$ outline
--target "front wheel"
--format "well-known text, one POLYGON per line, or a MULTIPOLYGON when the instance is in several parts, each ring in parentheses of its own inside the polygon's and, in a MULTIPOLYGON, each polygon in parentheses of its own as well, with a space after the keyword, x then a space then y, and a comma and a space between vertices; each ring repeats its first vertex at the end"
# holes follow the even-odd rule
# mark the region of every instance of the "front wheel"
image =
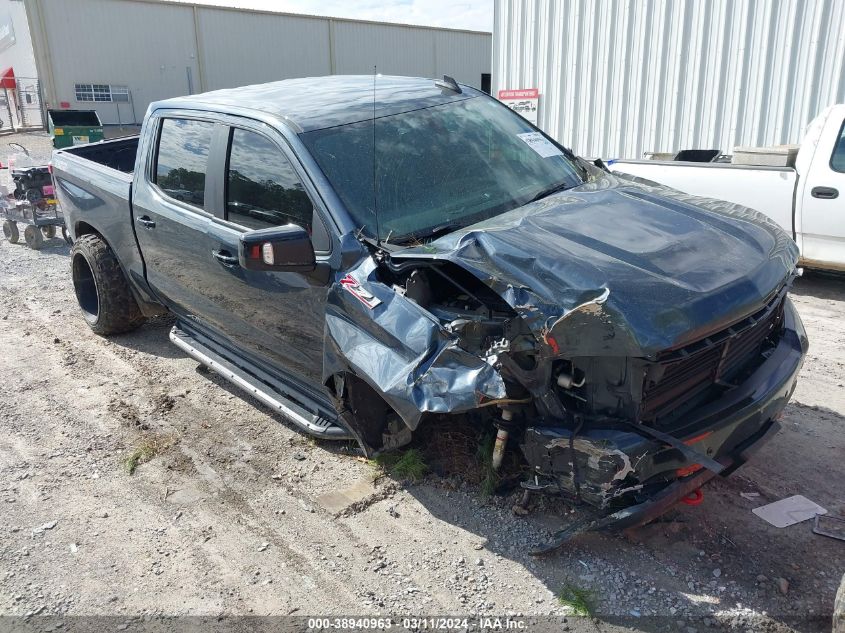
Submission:
POLYGON ((53 224, 41 227, 41 230, 45 238, 50 239, 54 238, 56 235, 56 228, 53 224))
POLYGON ((89 234, 79 237, 73 244, 70 252, 73 284, 79 305, 90 328, 97 334, 106 335, 128 332, 140 326, 145 320, 130 289, 129 285, 114 253, 105 241, 97 235, 89 234))
POLYGON ((19 232, 16 223, 8 220, 3 222, 3 233, 6 238, 10 243, 14 244, 19 241, 19 232))

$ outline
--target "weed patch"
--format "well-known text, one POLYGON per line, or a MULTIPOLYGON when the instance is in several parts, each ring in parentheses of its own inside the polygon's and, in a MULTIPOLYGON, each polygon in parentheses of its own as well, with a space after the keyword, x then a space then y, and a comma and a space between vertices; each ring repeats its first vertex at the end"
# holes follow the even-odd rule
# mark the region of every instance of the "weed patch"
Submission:
POLYGON ((480 440, 476 454, 476 459, 481 475, 480 488, 481 496, 485 498, 492 496, 495 492, 500 480, 500 475, 493 467, 492 462, 492 458, 495 442, 495 433, 488 432, 480 440))
POLYGON ((412 448, 400 453, 394 452, 379 454, 374 461, 375 465, 383 471, 398 479, 407 480, 415 483, 421 480, 429 469, 421 453, 418 449, 412 448))
POLYGON ((139 445, 123 460, 123 467, 129 475, 133 475, 138 466, 149 461, 176 443, 175 437, 162 435, 146 435, 141 438, 139 445))
POLYGON ((592 591, 568 584, 562 588, 558 595, 558 599, 561 604, 572 609, 574 615, 592 617, 594 612, 594 595, 592 591))

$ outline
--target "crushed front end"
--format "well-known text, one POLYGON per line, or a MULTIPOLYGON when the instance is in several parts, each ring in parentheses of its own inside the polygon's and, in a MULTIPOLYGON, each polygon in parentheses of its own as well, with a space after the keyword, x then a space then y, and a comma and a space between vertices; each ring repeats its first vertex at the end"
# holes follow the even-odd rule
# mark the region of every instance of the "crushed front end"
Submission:
POLYGON ((559 390, 570 414, 569 422, 557 424, 545 421, 526 427, 520 446, 535 475, 533 488, 561 492, 603 510, 618 527, 648 521, 717 474, 726 475, 734 470, 778 428, 777 421, 792 394, 808 343, 803 326, 784 290, 776 294, 762 310, 734 325, 682 348, 661 353, 656 359, 630 358, 573 359, 574 375, 584 377, 582 387, 559 390), (659 496, 661 504, 652 503, 659 496))
POLYGON ((796 275, 797 249, 785 234, 748 210, 723 209, 664 190, 611 183, 536 204, 528 211, 509 213, 455 235, 412 248, 373 247, 372 256, 350 273, 346 288, 338 283, 329 298, 325 379, 346 375, 333 388, 348 413, 347 422, 366 451, 375 452, 407 443, 416 427, 435 415, 474 415, 498 430, 492 465, 498 467, 504 451, 519 448, 526 462, 525 488, 557 494, 595 509, 589 528, 620 527, 650 520, 714 476, 734 471, 777 427, 777 421, 791 395, 808 345, 806 333, 786 293, 796 275), (348 285, 358 284, 368 296, 355 296, 348 285))

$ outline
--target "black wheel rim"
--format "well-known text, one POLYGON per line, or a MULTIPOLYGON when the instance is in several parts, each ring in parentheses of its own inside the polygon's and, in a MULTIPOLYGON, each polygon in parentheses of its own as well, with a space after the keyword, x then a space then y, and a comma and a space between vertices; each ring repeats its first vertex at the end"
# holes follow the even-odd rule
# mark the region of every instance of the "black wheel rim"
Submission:
POLYGON ((97 320, 99 308, 99 303, 96 285, 91 269, 85 257, 80 254, 76 254, 73 259, 72 266, 72 275, 75 291, 79 305, 88 320, 92 322, 97 320))

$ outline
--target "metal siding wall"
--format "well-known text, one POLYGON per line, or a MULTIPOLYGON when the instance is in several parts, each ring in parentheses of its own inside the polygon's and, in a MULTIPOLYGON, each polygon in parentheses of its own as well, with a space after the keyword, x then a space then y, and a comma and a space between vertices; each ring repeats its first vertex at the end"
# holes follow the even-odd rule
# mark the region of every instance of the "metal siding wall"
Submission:
POLYGON ((489 72, 491 47, 489 35, 390 25, 385 25, 283 15, 258 14, 199 8, 198 12, 203 56, 208 90, 293 77, 329 75, 334 67, 335 74, 370 74, 375 64, 381 73, 420 76, 453 75, 460 81, 479 87, 481 72, 489 72), (249 46, 219 46, 224 41, 249 41, 249 46))
POLYGON ((198 21, 207 90, 226 88, 298 77, 327 75, 331 73, 329 34, 329 21, 322 19, 251 13, 198 8, 198 21))
POLYGON ((762 145, 799 142, 803 127, 828 104, 845 102, 845 0, 614 0, 495 0, 493 51, 493 89, 540 88, 540 126, 581 155, 637 158, 647 151, 671 152, 686 148, 719 148, 727 152, 737 145, 762 145))
POLYGON ((440 77, 445 74, 453 77, 459 82, 480 88, 481 78, 481 73, 491 73, 491 37, 485 34, 460 33, 444 31, 431 31, 433 36, 436 56, 433 72, 429 76, 440 77))
POLYGON ((335 26, 335 43, 337 54, 336 74, 372 74, 374 65, 378 67, 378 72, 387 75, 433 76, 435 71, 435 51, 433 31, 403 27, 336 21, 335 26))
MULTIPOLYGON (((435 76, 447 73, 472 86, 480 86, 481 73, 490 72, 491 35, 479 33, 240 10, 153 1, 114 0, 26 0, 33 13, 44 16, 44 36, 48 44, 39 46, 42 70, 48 90, 45 96, 51 107, 68 100, 73 108, 96 108, 104 123, 118 123, 117 108, 113 103, 76 102, 74 83, 99 83, 129 86, 133 98, 135 115, 139 123, 151 101, 188 94, 186 66, 191 68, 193 92, 272 81, 292 77, 371 72, 375 63, 383 74, 435 76)), ((120 104, 121 123, 132 122, 129 104, 120 104)), ((42 40, 40 30, 35 44, 42 40)))
POLYGON ((188 84, 186 67, 190 67, 195 91, 199 86, 198 70, 193 34, 193 15, 190 7, 95 0, 43 0, 41 9, 50 46, 52 70, 58 101, 69 101, 74 109, 96 109, 104 123, 118 123, 118 109, 121 122, 132 123, 131 104, 79 102, 75 100, 74 83, 99 83, 129 86, 133 96, 136 118, 140 123, 148 103, 155 100, 188 93, 188 84))
POLYGON ((4 70, 10 67, 14 69, 15 75, 19 77, 37 77, 37 73, 31 37, 24 4, 20 2, 2 2, 0 6, 0 15, 8 16, 11 20, 15 38, 15 42, 4 50, 0 51, 0 70, 4 70))

